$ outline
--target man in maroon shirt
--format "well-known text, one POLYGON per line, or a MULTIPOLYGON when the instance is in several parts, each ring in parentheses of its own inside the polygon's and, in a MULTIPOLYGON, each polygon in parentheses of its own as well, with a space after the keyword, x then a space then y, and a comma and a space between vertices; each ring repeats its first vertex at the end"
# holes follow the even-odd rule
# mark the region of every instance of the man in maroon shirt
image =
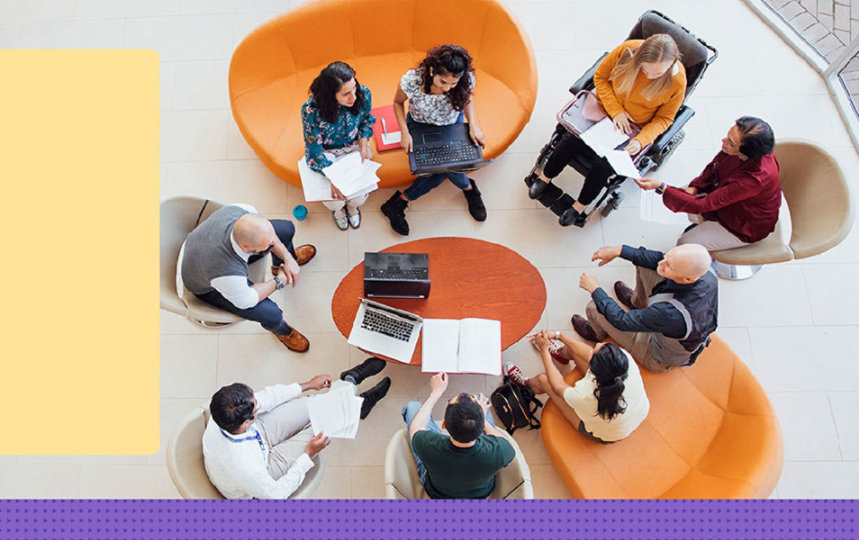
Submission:
POLYGON ((778 176, 779 168, 774 153, 774 137, 770 125, 758 118, 746 116, 739 118, 723 140, 721 150, 697 178, 685 188, 672 187, 653 179, 635 180, 643 190, 655 189, 663 195, 663 203, 672 211, 689 213, 691 220, 699 222, 686 230, 679 238, 677 244, 698 243, 712 251, 738 247, 761 240, 775 229, 781 203, 781 189, 778 176))

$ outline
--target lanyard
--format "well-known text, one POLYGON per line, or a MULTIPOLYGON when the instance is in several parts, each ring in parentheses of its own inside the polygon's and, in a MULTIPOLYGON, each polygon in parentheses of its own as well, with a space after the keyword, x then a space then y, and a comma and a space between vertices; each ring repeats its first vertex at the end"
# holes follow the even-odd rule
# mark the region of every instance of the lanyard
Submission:
POLYGON ((242 443, 248 441, 257 441, 259 445, 262 452, 265 452, 266 449, 260 433, 253 427, 248 428, 253 431, 255 435, 239 439, 234 438, 228 435, 222 430, 220 430, 223 436, 233 443, 242 443))

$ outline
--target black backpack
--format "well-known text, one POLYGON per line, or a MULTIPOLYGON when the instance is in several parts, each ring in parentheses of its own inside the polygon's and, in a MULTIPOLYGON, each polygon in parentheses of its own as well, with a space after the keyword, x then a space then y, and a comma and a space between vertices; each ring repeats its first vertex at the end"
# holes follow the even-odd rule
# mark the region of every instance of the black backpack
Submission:
POLYGON ((544 404, 536 398, 531 388, 518 386, 510 381, 509 377, 505 376, 501 385, 491 394, 491 402, 495 411, 496 418, 501 422, 508 433, 512 435, 516 429, 528 426, 530 430, 541 428, 541 423, 535 416, 536 411, 544 404))

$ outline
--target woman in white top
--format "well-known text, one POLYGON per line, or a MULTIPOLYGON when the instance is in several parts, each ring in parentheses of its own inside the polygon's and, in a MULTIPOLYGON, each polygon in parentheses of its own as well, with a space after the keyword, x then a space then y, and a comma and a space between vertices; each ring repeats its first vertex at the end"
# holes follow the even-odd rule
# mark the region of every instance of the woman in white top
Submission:
POLYGON ((605 444, 616 442, 630 435, 647 416, 650 406, 637 365, 626 351, 611 343, 600 343, 593 347, 565 336, 560 333, 543 330, 533 336, 534 343, 540 351, 545 371, 536 377, 526 379, 520 368, 509 362, 504 368, 513 383, 531 388, 535 394, 546 393, 559 409, 567 420, 589 439, 605 444), (573 386, 568 385, 551 359, 550 346, 552 337, 563 343, 562 355, 574 361, 575 367, 583 372, 584 376, 573 386))
MULTIPOLYGON (((484 136, 476 121, 472 97, 475 81, 471 58, 465 48, 452 44, 447 44, 430 49, 417 68, 407 71, 402 77, 395 93, 393 108, 402 134, 401 146, 406 153, 411 152, 413 148, 410 130, 423 124, 438 126, 460 123, 464 120, 468 123, 470 137, 475 145, 484 146, 484 136), (405 101, 409 102, 407 115, 405 109, 405 101)), ((486 220, 486 210, 481 195, 474 181, 461 172, 451 171, 418 177, 412 185, 402 192, 396 191, 391 198, 382 205, 381 210, 389 219, 393 230, 403 236, 410 234, 404 211, 409 203, 437 187, 447 178, 464 193, 470 214, 476 221, 486 220)))

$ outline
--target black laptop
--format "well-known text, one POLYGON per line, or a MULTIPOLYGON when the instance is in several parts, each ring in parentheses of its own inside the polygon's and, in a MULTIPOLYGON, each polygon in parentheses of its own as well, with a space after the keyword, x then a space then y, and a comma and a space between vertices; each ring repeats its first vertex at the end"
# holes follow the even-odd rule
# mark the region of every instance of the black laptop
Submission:
POLYGON ((474 144, 469 135, 468 124, 462 123, 458 123, 450 125, 442 126, 423 125, 410 129, 413 142, 413 151, 409 153, 409 162, 412 175, 425 175, 446 172, 466 172, 475 170, 491 162, 483 158, 482 148, 474 144))
POLYGON ((364 296, 369 297, 414 298, 425 298, 429 296, 430 287, 428 254, 410 253, 376 253, 366 252, 364 256, 364 296))

